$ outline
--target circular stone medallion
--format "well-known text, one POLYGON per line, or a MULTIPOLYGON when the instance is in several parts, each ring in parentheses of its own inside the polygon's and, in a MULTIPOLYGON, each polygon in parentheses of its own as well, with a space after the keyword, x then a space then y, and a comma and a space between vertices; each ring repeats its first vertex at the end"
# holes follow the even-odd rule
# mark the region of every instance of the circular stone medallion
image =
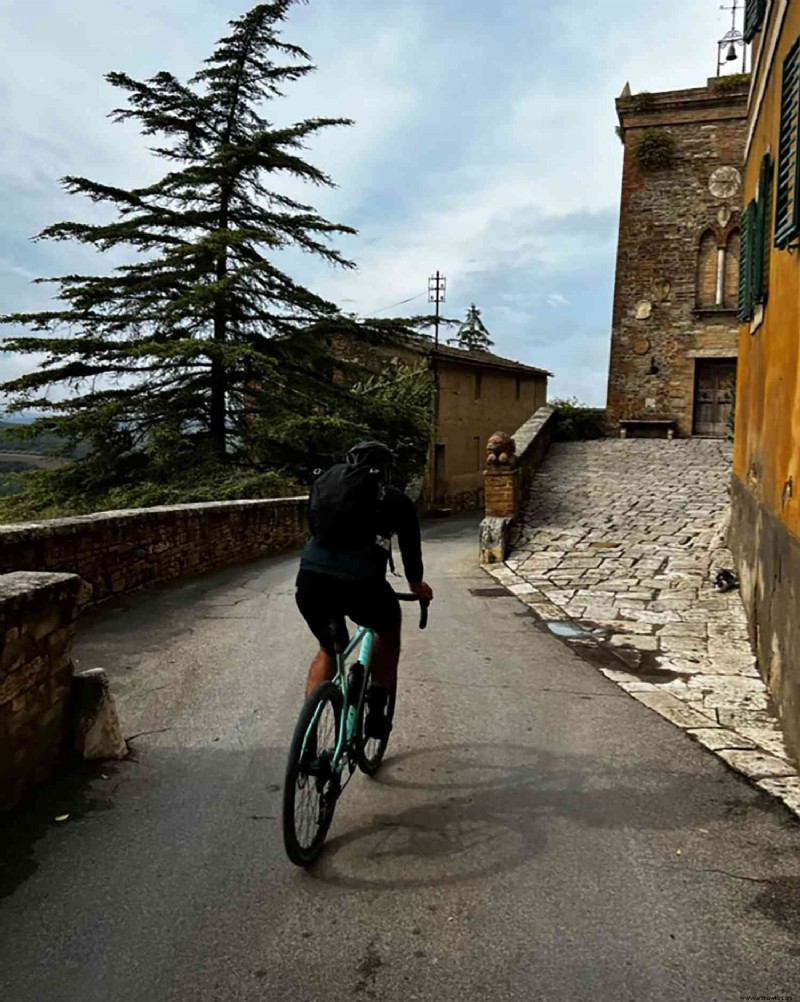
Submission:
POLYGON ((633 351, 637 356, 642 356, 647 354, 650 350, 650 341, 646 338, 637 338, 632 345, 633 351))
POLYGON ((716 169, 712 174, 709 183, 709 188, 714 197, 719 198, 731 198, 736 195, 739 190, 741 183, 741 176, 739 171, 735 167, 729 166, 725 166, 716 169))

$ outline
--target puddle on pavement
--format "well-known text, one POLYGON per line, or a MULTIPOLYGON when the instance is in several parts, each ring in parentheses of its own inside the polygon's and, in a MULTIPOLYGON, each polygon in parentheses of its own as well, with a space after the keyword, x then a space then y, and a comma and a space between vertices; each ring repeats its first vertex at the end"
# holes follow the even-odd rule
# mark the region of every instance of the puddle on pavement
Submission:
POLYGON ((555 635, 561 638, 568 639, 585 639, 597 640, 598 638, 596 634, 570 621, 544 621, 547 628, 555 635))
POLYGON ((693 672, 683 672, 670 668, 662 667, 655 653, 638 651, 635 647, 635 638, 631 638, 631 648, 610 648, 603 644, 607 637, 607 632, 599 628, 593 629, 571 621, 546 621, 542 623, 553 635, 568 642, 576 652, 580 649, 581 656, 603 667, 611 667, 626 671, 641 681, 656 684, 667 684, 677 680, 685 681, 692 677, 693 672))

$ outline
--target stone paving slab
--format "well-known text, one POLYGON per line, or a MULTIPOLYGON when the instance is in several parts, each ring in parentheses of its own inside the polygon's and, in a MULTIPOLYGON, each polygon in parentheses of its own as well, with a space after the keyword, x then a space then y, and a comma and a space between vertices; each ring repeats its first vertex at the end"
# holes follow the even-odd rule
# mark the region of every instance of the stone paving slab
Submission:
POLYGON ((725 545, 729 511, 731 445, 718 440, 609 440, 555 445, 539 470, 515 532, 506 564, 485 568, 548 624, 570 624, 582 633, 565 639, 576 646, 604 645, 619 658, 619 669, 600 669, 631 696, 665 717, 800 815, 800 776, 788 753, 750 645, 747 621, 738 591, 721 594, 713 583, 718 570, 734 566, 725 545))

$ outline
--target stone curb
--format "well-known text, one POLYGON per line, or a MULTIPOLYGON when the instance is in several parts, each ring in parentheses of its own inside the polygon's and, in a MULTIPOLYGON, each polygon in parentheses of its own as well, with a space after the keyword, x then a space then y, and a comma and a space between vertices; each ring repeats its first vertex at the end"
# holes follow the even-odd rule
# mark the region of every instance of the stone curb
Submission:
MULTIPOLYGON (((770 740, 769 747, 759 743, 760 733, 744 734, 720 719, 718 710, 708 711, 708 695, 714 696, 714 685, 720 688, 720 708, 727 707, 730 694, 724 687, 732 684, 730 675, 703 675, 691 689, 674 687, 674 683, 656 683, 644 681, 628 669, 622 648, 591 634, 589 629, 581 627, 576 638, 553 637, 563 640, 575 649, 598 647, 613 655, 620 663, 620 669, 598 668, 600 672, 633 698, 675 725, 722 760, 728 767, 742 775, 759 788, 780 800, 794 814, 800 819, 800 774, 788 757, 781 741, 770 740), (702 692, 707 696, 703 710, 698 708, 697 700, 685 698, 691 690, 692 695, 702 692)), ((569 624, 576 623, 572 617, 505 563, 483 566, 486 572, 528 607, 541 622, 553 621, 569 624)), ((740 677, 737 684, 748 692, 743 699, 768 704, 768 691, 760 677, 740 677)))

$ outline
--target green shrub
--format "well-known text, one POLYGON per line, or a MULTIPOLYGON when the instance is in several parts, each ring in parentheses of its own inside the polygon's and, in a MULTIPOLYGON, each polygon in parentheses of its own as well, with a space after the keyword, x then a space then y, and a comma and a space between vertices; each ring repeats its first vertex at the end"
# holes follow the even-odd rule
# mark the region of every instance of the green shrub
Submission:
POLYGON ((649 174, 669 169, 673 166, 675 157, 675 140, 669 131, 661 129, 647 129, 634 146, 634 154, 641 173, 649 174))
POLYGON ((751 75, 748 73, 739 73, 718 78, 716 85, 717 90, 725 92, 739 89, 749 85, 751 80, 751 75))
POLYGON ((576 398, 551 400, 550 406, 554 408, 557 416, 556 440, 563 441, 593 440, 605 437, 607 430, 605 410, 598 408, 592 408, 580 403, 576 398))
POLYGON ((274 471, 263 472, 254 469, 209 465, 180 474, 171 479, 155 479, 153 470, 147 470, 142 478, 126 486, 114 485, 105 487, 91 481, 86 463, 76 463, 58 470, 39 470, 25 474, 18 474, 0 493, 0 524, 89 514, 93 512, 219 501, 281 497, 305 494, 305 488, 294 479, 274 471), (22 491, 8 496, 11 490, 22 491))

